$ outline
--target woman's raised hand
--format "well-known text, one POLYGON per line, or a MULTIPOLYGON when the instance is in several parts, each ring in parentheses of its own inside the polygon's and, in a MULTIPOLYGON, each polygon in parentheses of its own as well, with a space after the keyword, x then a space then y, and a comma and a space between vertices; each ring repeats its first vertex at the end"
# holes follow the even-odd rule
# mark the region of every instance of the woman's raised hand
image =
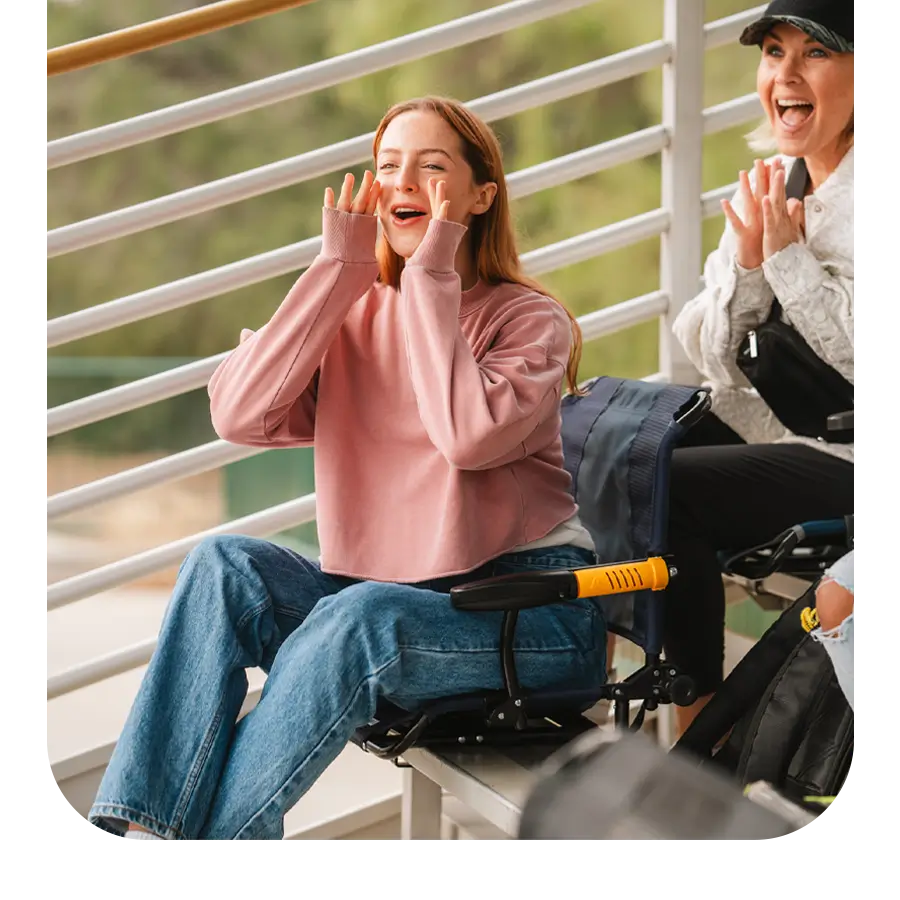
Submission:
POLYGON ((428 178, 428 191, 431 208, 431 215, 433 219, 438 219, 447 220, 451 201, 445 199, 446 189, 446 181, 434 177, 428 178))
POLYGON ((742 170, 739 174, 740 192, 743 208, 743 218, 737 214, 729 200, 721 200, 723 210, 737 237, 737 262, 745 269, 754 269, 761 266, 764 258, 763 251, 764 223, 762 200, 769 193, 770 181, 774 172, 783 167, 780 160, 775 159, 770 168, 763 160, 757 160, 754 166, 755 188, 751 187, 748 173, 742 170))
POLYGON ((773 174, 767 195, 762 198, 763 234, 762 257, 766 260, 792 243, 802 243, 805 230, 805 210, 803 202, 796 198, 786 199, 786 178, 785 171, 782 167, 773 174))
MULTIPOLYGON (((354 200, 352 194, 355 180, 351 172, 345 175, 340 195, 337 202, 337 209, 341 211, 361 215, 375 215, 381 190, 381 184, 375 179, 371 171, 367 170, 364 174, 362 183, 354 200)), ((324 206, 331 209, 335 208, 334 192, 331 187, 325 189, 324 206)))

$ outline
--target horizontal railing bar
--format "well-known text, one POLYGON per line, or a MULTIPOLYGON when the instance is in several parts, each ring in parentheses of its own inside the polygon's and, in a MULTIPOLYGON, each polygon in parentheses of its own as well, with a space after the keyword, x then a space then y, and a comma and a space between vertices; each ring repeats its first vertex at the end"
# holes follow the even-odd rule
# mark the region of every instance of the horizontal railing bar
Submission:
POLYGON ((667 311, 670 299, 666 292, 658 290, 588 314, 579 318, 583 340, 586 342, 610 335, 633 326, 659 317, 667 311))
POLYGON ((157 356, 126 357, 98 356, 47 356, 47 378, 117 378, 121 379, 159 373, 173 367, 195 361, 197 357, 157 356))
POLYGON ((304 95, 468 44, 594 3, 599 0, 515 0, 508 3, 266 78, 49 142, 47 146, 48 169, 63 166, 214 122, 304 95))
POLYGON ((238 446, 221 440, 216 440, 88 483, 53 495, 47 499, 47 521, 73 512, 150 487, 207 472, 263 452, 267 448, 238 446))
MULTIPOLYGON (((62 255, 232 204, 364 162, 370 157, 373 132, 293 157, 52 230, 47 235, 48 258, 62 255)), ((569 69, 471 101, 467 105, 487 121, 499 119, 643 73, 661 65, 671 58, 671 45, 658 41, 569 69)))
POLYGON ((149 662, 157 643, 156 637, 80 664, 47 679, 47 700, 52 699, 144 665, 149 662))
POLYGON ((596 229, 524 254, 522 260, 525 271, 535 275, 572 265, 600 255, 620 249, 648 238, 660 235, 668 228, 669 215, 664 209, 658 209, 596 229))
MULTIPOLYGON (((231 351, 227 352, 77 400, 48 410, 48 436, 59 434, 205 386, 218 365, 231 351)), ((521 261, 526 272, 537 275, 580 262, 660 234, 668 227, 668 212, 658 209, 522 254, 521 261)))
MULTIPOLYGON (((48 348, 57 346, 170 311, 266 280, 303 269, 312 263, 321 248, 321 235, 270 251, 115 300, 50 320, 47 325, 48 348)), ((606 142, 512 173, 507 179, 511 197, 520 198, 602 170, 660 152, 669 141, 664 126, 654 126, 638 132, 606 142)))
POLYGON ((736 99, 705 109, 703 115, 703 121, 704 135, 714 134, 745 123, 752 121, 762 115, 763 110, 758 96, 755 92, 736 99))
POLYGON ((672 56, 671 44, 661 41, 656 41, 633 48, 500 91, 467 103, 467 107, 489 122, 501 119, 631 78, 653 70, 670 61, 672 56))
POLYGON ((206 385, 218 365, 229 353, 225 352, 216 356, 210 357, 77 400, 53 408, 47 411, 47 431, 48 437, 76 429, 95 422, 200 388, 206 385))
POLYGON ((243 259, 111 301, 53 319, 47 322, 48 348, 58 346, 186 306, 308 267, 320 251, 322 244, 321 235, 243 259))
POLYGON ((92 595, 106 591, 181 562, 190 550, 207 537, 238 533, 253 537, 263 537, 313 521, 315 517, 315 494, 309 494, 229 522, 216 527, 160 546, 55 583, 47 589, 49 611, 92 595))
MULTIPOLYGON (((598 1, 594 0, 515 0, 509 3, 283 73, 49 142, 47 146, 47 169, 57 168, 272 105, 441 52, 469 44, 598 1)), ((764 8, 760 7, 709 23, 705 27, 705 48, 710 49, 735 42, 745 26, 755 19, 764 8)))
POLYGON ((512 198, 520 198, 579 179, 589 175, 661 152, 670 143, 667 131, 661 124, 606 142, 565 155, 514 173, 507 180, 512 198))
POLYGON ((714 49, 719 47, 736 43, 744 28, 760 17, 765 9, 765 5, 761 5, 751 9, 704 24, 704 45, 706 50, 714 49))
POLYGON ((701 198, 701 207, 703 218, 711 218, 722 213, 720 202, 722 199, 731 200, 737 191, 739 186, 738 181, 704 193, 701 198))
POLYGON ((312 2, 312 0, 221 0, 162 18, 48 50, 47 55, 47 75, 53 76, 142 52, 198 36, 312 2))

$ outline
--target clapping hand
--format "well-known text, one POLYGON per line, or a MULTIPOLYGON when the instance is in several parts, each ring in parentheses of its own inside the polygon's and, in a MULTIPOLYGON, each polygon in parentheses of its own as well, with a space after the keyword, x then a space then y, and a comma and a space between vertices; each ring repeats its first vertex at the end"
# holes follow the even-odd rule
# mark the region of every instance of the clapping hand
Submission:
POLYGON ((736 258, 741 268, 754 269, 762 265, 763 261, 793 242, 802 240, 804 224, 804 210, 802 201, 795 199, 787 200, 785 190, 785 169, 780 159, 775 159, 770 166, 758 159, 754 164, 755 188, 751 187, 748 173, 742 170, 739 175, 740 191, 743 208, 743 218, 738 215, 729 201, 722 200, 722 208, 736 235, 738 244, 736 258))
POLYGON ((772 175, 770 188, 768 194, 762 198, 763 234, 762 251, 764 259, 768 259, 791 243, 802 242, 805 228, 804 204, 801 200, 794 198, 786 199, 785 181, 786 177, 784 167, 780 166, 772 175))

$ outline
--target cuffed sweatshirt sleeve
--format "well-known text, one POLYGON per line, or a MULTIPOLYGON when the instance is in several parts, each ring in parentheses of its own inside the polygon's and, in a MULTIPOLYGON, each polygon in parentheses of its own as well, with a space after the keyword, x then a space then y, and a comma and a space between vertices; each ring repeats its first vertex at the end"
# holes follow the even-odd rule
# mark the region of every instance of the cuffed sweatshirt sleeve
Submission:
POLYGON ((553 300, 535 292, 517 303, 514 314, 501 326, 490 348, 477 360, 460 327, 461 283, 453 267, 456 251, 467 229, 456 223, 433 219, 420 246, 404 266, 401 284, 407 356, 420 417, 432 443, 452 465, 462 469, 490 468, 525 456, 528 437, 550 416, 556 414, 572 336, 566 312, 553 300))
POLYGON ((213 426, 220 437, 233 443, 255 446, 287 446, 311 444, 314 436, 317 372, 325 354, 354 303, 371 288, 378 273, 374 252, 376 221, 372 216, 355 215, 327 208, 323 210, 323 248, 310 267, 302 274, 270 320, 257 333, 243 334, 240 345, 219 365, 208 386, 213 426))

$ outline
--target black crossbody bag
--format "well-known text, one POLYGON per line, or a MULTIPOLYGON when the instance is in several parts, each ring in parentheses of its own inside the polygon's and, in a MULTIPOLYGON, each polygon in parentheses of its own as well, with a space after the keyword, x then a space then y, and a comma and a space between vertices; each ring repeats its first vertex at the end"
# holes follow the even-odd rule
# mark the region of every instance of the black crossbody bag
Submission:
MULTIPOLYGON (((736 364, 785 427, 795 434, 835 442, 852 441, 852 435, 843 439, 827 429, 827 419, 832 414, 853 410, 854 386, 815 353, 796 330, 780 317, 781 307, 776 297, 770 315, 766 321, 745 336, 738 350, 736 364)), ((809 176, 804 161, 798 158, 792 167, 786 187, 786 196, 803 200, 809 176)))

